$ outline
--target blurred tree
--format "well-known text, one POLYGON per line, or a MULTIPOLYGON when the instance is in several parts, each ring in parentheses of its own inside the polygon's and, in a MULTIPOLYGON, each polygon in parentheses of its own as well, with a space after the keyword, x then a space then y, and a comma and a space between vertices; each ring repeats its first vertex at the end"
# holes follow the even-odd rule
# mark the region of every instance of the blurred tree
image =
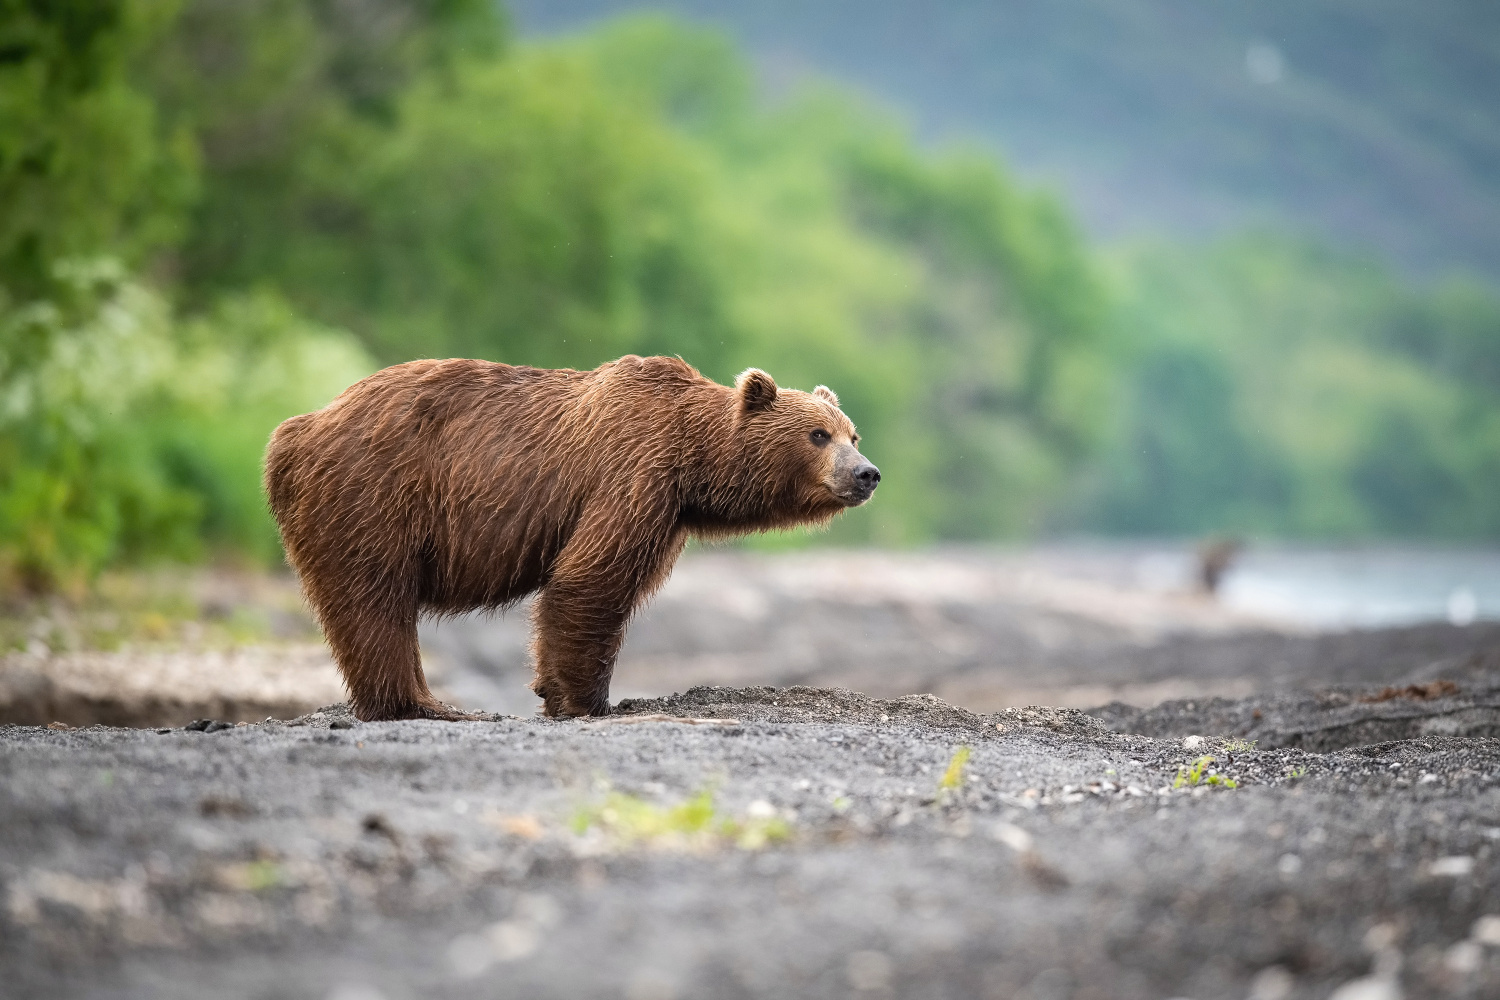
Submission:
POLYGON ((1140 246, 1117 257, 1120 340, 1128 346, 1121 376, 1127 402, 1109 446, 1096 464, 1093 506, 1078 522, 1116 531, 1174 533, 1227 530, 1310 537, 1500 537, 1500 518, 1489 500, 1500 487, 1500 300, 1489 290, 1466 282, 1414 288, 1372 259, 1268 234, 1253 234, 1206 247, 1140 246))
POLYGON ((416 81, 450 73, 465 59, 491 58, 503 50, 507 33, 499 5, 487 0, 185 0, 181 14, 138 64, 138 76, 158 99, 164 117, 193 131, 202 152, 203 191, 177 261, 189 303, 202 307, 216 295, 277 276, 285 249, 307 231, 360 241, 358 207, 347 188, 350 177, 395 124, 397 104, 416 81))
POLYGON ((836 530, 839 535, 896 542, 923 538, 1012 536, 1039 528, 1068 471, 1097 437, 1106 373, 1099 337, 1106 303, 1087 248, 1055 199, 1021 191, 988 155, 963 151, 936 158, 919 152, 907 132, 850 95, 815 84, 768 111, 755 108, 747 65, 715 34, 648 17, 628 19, 600 30, 581 43, 612 93, 649 108, 701 140, 712 155, 721 284, 727 291, 737 364, 756 364, 792 376, 795 384, 832 381, 890 475, 879 507, 836 530))
POLYGON ((123 0, 0 0, 0 293, 22 302, 63 291, 53 284, 55 262, 71 255, 111 252, 131 262, 180 236, 182 214, 195 192, 195 149, 186 131, 164 127, 150 95, 131 83, 129 75, 131 60, 171 25, 175 3, 123 0))

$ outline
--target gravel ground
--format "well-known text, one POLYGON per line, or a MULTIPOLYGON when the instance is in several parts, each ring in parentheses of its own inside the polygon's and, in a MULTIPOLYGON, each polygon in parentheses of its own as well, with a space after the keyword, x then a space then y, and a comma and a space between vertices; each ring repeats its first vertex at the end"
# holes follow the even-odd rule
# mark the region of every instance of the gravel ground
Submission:
MULTIPOLYGON (((1109 728, 1171 728, 1249 717, 1282 735, 1306 726, 1295 698, 1157 707, 1149 719, 1116 706, 1101 719, 1066 709, 1013 709, 980 716, 923 695, 880 701, 840 689, 698 688, 671 698, 625 701, 608 721, 584 722, 499 717, 479 723, 357 723, 337 706, 298 720, 211 731, 0 727, 0 960, 7 996, 328 998, 537 997, 663 1000, 710 997, 1163 998, 1484 997, 1500 996, 1500 740, 1484 735, 1431 734, 1318 753, 1226 743, 1236 730, 1153 737, 1109 728)), ((1370 690, 1341 702, 1342 719, 1436 716, 1474 695, 1435 689, 1433 698, 1370 690)))
MULTIPOLYGON (((255 705, 289 716, 332 689, 326 656, 292 625, 259 630, 285 646, 196 653, 191 619, 163 647, 148 605, 116 654, 65 645, 72 619, 58 611, 15 625, 27 648, 0 658, 0 718, 15 722, 158 722, 172 729, 0 725, 0 996, 372 1000, 491 997, 646 1000, 759 997, 1023 1000, 1500 997, 1500 623, 1314 634, 1234 615, 1201 596, 1144 592, 1110 559, 971 553, 820 553, 775 557, 696 552, 631 630, 616 679, 616 714, 594 722, 534 718, 522 613, 426 626, 423 652, 441 689, 463 706, 512 713, 470 723, 358 723, 338 704, 291 720, 231 726, 255 705)), ((219 621, 289 614, 287 586, 223 584, 199 603, 219 621)))

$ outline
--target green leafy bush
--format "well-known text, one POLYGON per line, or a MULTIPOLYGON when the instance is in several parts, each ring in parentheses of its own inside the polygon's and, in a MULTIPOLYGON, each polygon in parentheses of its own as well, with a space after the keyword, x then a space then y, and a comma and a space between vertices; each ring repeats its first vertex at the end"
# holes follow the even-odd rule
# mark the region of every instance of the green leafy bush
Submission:
POLYGON ((106 563, 165 557, 191 559, 220 544, 263 561, 277 556, 276 536, 259 489, 259 459, 271 429, 285 417, 320 406, 373 367, 353 339, 298 320, 278 299, 264 295, 227 301, 214 315, 184 325, 173 320, 162 297, 127 278, 117 261, 66 261, 56 268, 54 298, 0 311, 0 571, 8 585, 43 591, 60 585, 75 588, 106 563))
POLYGON ((194 554, 200 505, 195 495, 176 486, 152 460, 136 421, 169 390, 175 358, 165 302, 145 288, 126 280, 117 262, 73 260, 58 265, 54 274, 58 296, 0 311, 0 571, 11 584, 42 590, 65 582, 75 585, 105 562, 147 550, 183 556, 194 554))

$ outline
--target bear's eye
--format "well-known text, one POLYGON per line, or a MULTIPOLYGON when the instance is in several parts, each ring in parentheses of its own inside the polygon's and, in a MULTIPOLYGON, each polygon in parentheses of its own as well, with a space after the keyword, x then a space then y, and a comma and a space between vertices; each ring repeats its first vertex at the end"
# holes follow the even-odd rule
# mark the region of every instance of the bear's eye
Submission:
POLYGON ((831 439, 830 435, 826 430, 818 429, 811 432, 809 436, 812 443, 820 447, 826 445, 831 439))
POLYGON ((851 445, 857 447, 858 443, 860 439, 858 434, 854 434, 851 438, 851 445))

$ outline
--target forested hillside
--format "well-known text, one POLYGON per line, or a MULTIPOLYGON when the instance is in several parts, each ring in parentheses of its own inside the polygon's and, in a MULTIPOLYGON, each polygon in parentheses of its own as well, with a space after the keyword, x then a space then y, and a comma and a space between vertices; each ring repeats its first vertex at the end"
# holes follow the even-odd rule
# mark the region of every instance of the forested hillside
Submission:
MULTIPOLYGON (((1109 237, 1144 232, 1199 236, 1251 223, 1288 225, 1341 244, 1373 248, 1411 273, 1430 275, 1461 266, 1500 280, 1500 6, 1482 0, 1257 0, 947 0, 939 5, 905 0, 833 0, 809 5, 756 0, 661 0, 650 5, 722 26, 748 45, 773 88, 799 76, 823 74, 854 82, 905 110, 926 138, 972 137, 1000 150, 1029 176, 1054 179, 1092 232, 1109 237)), ((554 32, 642 6, 637 0, 514 0, 521 32, 554 32)))
POLYGON ((373 0, 357 6, 306 0, 119 0, 74 6, 0 3, 0 589, 81 586, 103 565, 168 557, 276 560, 279 549, 259 486, 260 452, 277 421, 319 406, 375 367, 416 357, 464 355, 531 365, 591 367, 628 352, 678 354, 721 381, 753 363, 791 386, 833 385, 886 476, 877 502, 838 522, 827 540, 898 545, 945 539, 1015 539, 1062 531, 1187 534, 1224 530, 1307 537, 1500 538, 1500 304, 1487 286, 1455 278, 1415 285, 1379 257, 1325 249, 1286 234, 1092 248, 1061 197, 1018 181, 998 157, 974 148, 927 148, 877 103, 812 80, 768 99, 746 54, 722 34, 658 17, 609 22, 579 35, 518 40, 487 0, 373 0))

